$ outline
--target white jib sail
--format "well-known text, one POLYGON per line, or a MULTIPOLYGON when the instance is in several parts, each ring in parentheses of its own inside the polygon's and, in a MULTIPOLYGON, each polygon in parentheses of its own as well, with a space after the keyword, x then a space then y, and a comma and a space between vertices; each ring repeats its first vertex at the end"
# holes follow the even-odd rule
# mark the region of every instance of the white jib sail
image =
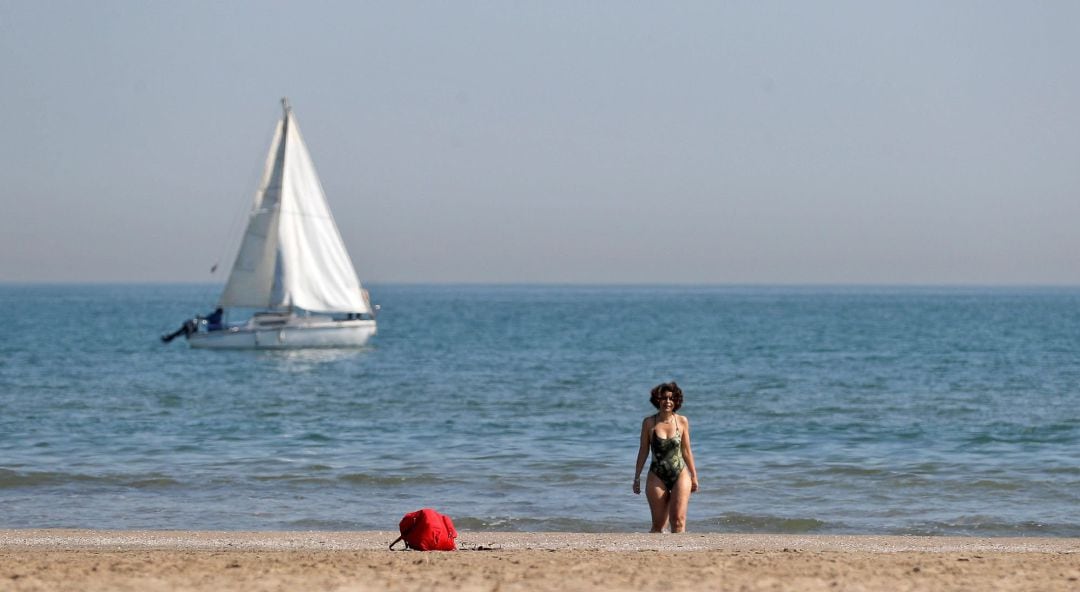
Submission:
POLYGON ((264 168, 262 179, 254 201, 248 224, 225 288, 219 301, 219 306, 227 308, 238 307, 267 308, 271 306, 271 293, 274 280, 277 257, 278 227, 282 181, 282 166, 284 162, 283 128, 284 120, 278 122, 264 168))
POLYGON ((220 302, 221 306, 296 308, 314 312, 337 312, 370 313, 370 308, 325 198, 324 192, 291 110, 287 106, 285 114, 279 125, 268 158, 263 181, 235 264, 220 302))

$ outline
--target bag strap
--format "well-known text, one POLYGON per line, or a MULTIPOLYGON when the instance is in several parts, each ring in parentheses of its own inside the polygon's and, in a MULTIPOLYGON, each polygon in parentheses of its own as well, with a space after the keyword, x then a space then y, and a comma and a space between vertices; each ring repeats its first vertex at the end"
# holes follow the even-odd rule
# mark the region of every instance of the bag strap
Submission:
POLYGON ((410 548, 408 542, 402 540, 417 527, 417 523, 415 520, 412 525, 396 539, 390 544, 389 549, 394 551, 394 545, 400 541, 404 542, 405 547, 401 550, 407 550, 410 548))

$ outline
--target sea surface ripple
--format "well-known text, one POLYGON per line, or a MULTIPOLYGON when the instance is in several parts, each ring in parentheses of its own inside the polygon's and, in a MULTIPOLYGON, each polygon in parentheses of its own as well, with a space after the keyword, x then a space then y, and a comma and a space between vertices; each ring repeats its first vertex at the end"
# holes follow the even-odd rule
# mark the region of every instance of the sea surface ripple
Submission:
POLYGON ((370 292, 381 307, 378 336, 364 349, 285 352, 213 352, 157 340, 186 317, 211 310, 219 288, 207 285, 42 285, 0 284, 0 304, 8 314, 0 356, 0 528, 208 529, 213 530, 393 530, 403 512, 434 506, 467 530, 629 532, 648 529, 647 502, 629 492, 642 417, 652 413, 647 391, 658 382, 675 379, 683 386, 701 484, 689 507, 692 531, 1080 537, 1080 289, 817 287, 496 286, 373 285, 370 292))

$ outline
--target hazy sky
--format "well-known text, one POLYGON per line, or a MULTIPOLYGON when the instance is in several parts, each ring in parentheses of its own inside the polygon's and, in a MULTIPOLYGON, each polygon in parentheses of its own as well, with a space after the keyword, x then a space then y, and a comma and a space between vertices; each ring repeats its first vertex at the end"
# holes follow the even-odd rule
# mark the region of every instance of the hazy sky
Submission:
POLYGON ((283 96, 290 97, 343 236, 364 282, 558 282, 1079 284, 1080 273, 1080 2, 987 1, 807 2, 209 2, 0 0, 0 102, 4 112, 0 158, 0 281, 224 281, 208 272, 216 261, 228 270, 250 206, 283 96))

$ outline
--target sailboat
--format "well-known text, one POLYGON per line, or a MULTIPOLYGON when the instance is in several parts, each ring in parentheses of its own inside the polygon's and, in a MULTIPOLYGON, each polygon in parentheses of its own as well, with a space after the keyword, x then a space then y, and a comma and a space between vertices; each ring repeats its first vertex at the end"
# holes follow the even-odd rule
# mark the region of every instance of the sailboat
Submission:
POLYGON ((277 125, 240 247, 214 314, 185 321, 178 333, 184 333, 191 347, 227 349, 279 349, 363 346, 376 332, 375 311, 367 291, 363 289, 326 200, 325 194, 287 98, 282 99, 283 116, 277 125), (247 316, 239 322, 228 322, 237 315, 247 316))

